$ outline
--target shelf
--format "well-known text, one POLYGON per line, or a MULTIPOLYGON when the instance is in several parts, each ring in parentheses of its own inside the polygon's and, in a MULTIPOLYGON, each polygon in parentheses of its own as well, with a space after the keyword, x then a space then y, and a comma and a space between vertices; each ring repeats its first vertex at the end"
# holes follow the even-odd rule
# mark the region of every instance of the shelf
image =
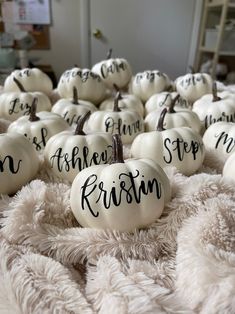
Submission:
MULTIPOLYGON (((219 51, 219 55, 224 56, 235 56, 235 51, 219 51)), ((207 47, 202 46, 201 48, 200 46, 200 51, 210 53, 214 53, 216 52, 215 49, 205 48, 207 47)))
MULTIPOLYGON (((225 1, 221 0, 213 0, 207 3, 207 7, 210 8, 216 7, 223 6, 225 1)), ((231 8, 235 8, 235 1, 232 1, 228 3, 228 7, 231 8)))

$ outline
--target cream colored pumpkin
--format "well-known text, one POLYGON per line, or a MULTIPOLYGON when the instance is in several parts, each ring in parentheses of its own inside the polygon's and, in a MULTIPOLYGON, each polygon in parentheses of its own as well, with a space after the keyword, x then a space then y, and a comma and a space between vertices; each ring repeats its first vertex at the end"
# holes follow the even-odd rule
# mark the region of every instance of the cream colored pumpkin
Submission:
POLYGON ((201 136, 195 131, 188 127, 180 127, 168 129, 163 129, 165 115, 168 109, 164 108, 162 112, 161 116, 158 122, 158 125, 155 131, 147 132, 138 135, 134 140, 131 146, 131 156, 135 158, 149 158, 158 163, 161 167, 174 166, 182 173, 185 175, 191 175, 197 171, 201 166, 204 159, 205 150, 201 136))
POLYGON ((124 144, 130 144, 136 136, 140 133, 144 132, 144 123, 143 119, 137 112, 133 111, 129 111, 125 110, 121 111, 119 107, 119 97, 118 92, 114 102, 114 107, 113 111, 109 110, 99 111, 93 112, 90 117, 87 124, 88 129, 94 132, 104 132, 108 133, 113 134, 117 133, 121 135, 124 144))
POLYGON ((129 63, 126 59, 122 58, 113 58, 111 57, 112 51, 112 49, 110 49, 106 60, 103 60, 97 63, 92 67, 92 71, 100 76, 103 81, 108 88, 112 89, 114 83, 117 87, 121 89, 127 87, 130 81, 132 76, 132 72, 131 67, 129 63))
POLYGON ((180 95, 182 98, 193 104, 196 100, 200 99, 203 95, 210 93, 212 88, 212 82, 213 84, 212 78, 209 74, 205 73, 188 73, 188 74, 178 77, 175 81, 176 90, 180 95))
POLYGON ((97 105, 105 99, 106 93, 106 87, 102 80, 101 80, 100 76, 88 69, 83 69, 76 67, 65 71, 61 76, 58 83, 57 89, 59 94, 61 98, 73 98, 73 87, 76 87, 79 92, 79 98, 85 100, 89 101, 97 105))
POLYGON ((78 222, 84 227, 103 229, 110 229, 122 231, 133 231, 137 228, 146 227, 160 217, 166 202, 170 200, 171 196, 170 184, 168 179, 161 167, 150 159, 128 160, 123 160, 122 150, 120 142, 120 136, 114 134, 113 155, 112 164, 92 166, 81 171, 75 178, 72 184, 70 198, 71 209, 78 222))
POLYGON ((5 92, 0 95, 0 117, 6 119, 10 121, 14 121, 20 117, 25 115, 29 115, 33 99, 37 98, 37 112, 42 111, 51 111, 51 104, 50 100, 47 95, 41 92, 27 92, 22 85, 17 79, 13 78, 15 84, 19 87, 20 91, 12 92, 5 92))
POLYGON ((104 164, 110 162, 112 154, 112 136, 107 133, 95 133, 85 134, 83 131, 83 126, 86 120, 89 116, 91 112, 86 112, 83 116, 79 118, 76 130, 74 131, 69 130, 61 132, 51 137, 48 141, 45 148, 44 153, 46 163, 57 177, 73 182, 76 175, 82 170, 93 165, 104 164))
POLYGON ((95 105, 88 101, 83 100, 79 100, 76 87, 74 87, 73 90, 73 98, 68 99, 64 98, 57 101, 53 106, 51 111, 58 114, 65 119, 70 126, 74 125, 72 124, 77 124, 79 117, 89 111, 92 112, 97 111, 97 107, 95 105))
POLYGON ((229 179, 233 181, 235 181, 235 151, 233 151, 233 152, 227 159, 224 164, 223 170, 222 172, 222 176, 229 179))
POLYGON ((130 83, 130 93, 132 93, 141 99, 141 101, 146 102, 152 95, 168 90, 171 86, 171 82, 167 74, 161 72, 157 70, 152 70, 154 71, 146 71, 138 73, 133 77, 131 82, 130 83))
POLYGON ((17 133, 2 133, 0 136, 0 194, 12 194, 16 192, 24 185, 34 178, 39 168, 39 159, 34 149, 32 144, 22 135, 17 133))
POLYGON ((32 92, 36 91, 38 92, 42 92, 48 95, 50 95, 53 89, 53 86, 52 81, 48 75, 39 69, 37 68, 23 68, 25 69, 18 70, 14 70, 6 79, 4 83, 4 91, 7 92, 17 92, 19 91, 19 87, 15 84, 14 79, 15 78, 21 83, 28 92, 32 92))
POLYGON ((31 112, 29 116, 24 116, 11 123, 8 128, 8 132, 16 132, 25 135, 28 139, 33 144, 36 151, 40 151, 44 149, 46 143, 50 137, 69 128, 69 126, 65 120, 62 117, 55 113, 43 111, 36 114, 36 107, 34 102, 31 107, 31 112))
POLYGON ((206 129, 212 124, 221 121, 231 122, 235 122, 235 95, 227 92, 217 93, 215 83, 213 89, 212 94, 205 95, 198 100, 193 104, 193 110, 199 117, 205 129, 206 129))

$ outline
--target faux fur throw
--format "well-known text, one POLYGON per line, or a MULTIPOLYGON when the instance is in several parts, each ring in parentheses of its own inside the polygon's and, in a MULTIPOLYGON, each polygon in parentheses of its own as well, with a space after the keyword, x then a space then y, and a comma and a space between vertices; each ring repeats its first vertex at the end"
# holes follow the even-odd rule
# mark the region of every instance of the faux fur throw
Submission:
MULTIPOLYGON (((221 176, 222 162, 208 152, 204 164, 198 173, 189 177, 184 176, 172 168, 165 169, 171 181, 173 195, 172 200, 167 204, 160 219, 147 228, 130 233, 107 230, 98 230, 80 227, 72 214, 69 201, 70 187, 68 183, 57 180, 44 165, 43 161, 36 179, 24 187, 13 197, 3 196, 0 202, 1 225, 0 242, 0 314, 77 313, 87 314, 94 313, 110 314, 175 313, 232 314, 235 310, 235 185, 221 176)), ((126 147, 126 158, 129 151, 126 147)))

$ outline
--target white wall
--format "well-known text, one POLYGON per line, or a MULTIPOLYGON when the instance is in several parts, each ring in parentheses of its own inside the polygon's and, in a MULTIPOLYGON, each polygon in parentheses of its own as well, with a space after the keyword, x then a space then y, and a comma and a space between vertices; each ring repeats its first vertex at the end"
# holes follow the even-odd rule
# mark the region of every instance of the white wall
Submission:
POLYGON ((53 68, 58 79, 65 70, 74 66, 75 63, 79 65, 80 61, 80 23, 79 25, 80 17, 80 0, 51 0, 52 14, 52 25, 50 28, 50 40, 51 46, 50 50, 40 50, 30 51, 29 58, 39 57, 40 59, 38 63, 43 64, 50 64, 53 68))

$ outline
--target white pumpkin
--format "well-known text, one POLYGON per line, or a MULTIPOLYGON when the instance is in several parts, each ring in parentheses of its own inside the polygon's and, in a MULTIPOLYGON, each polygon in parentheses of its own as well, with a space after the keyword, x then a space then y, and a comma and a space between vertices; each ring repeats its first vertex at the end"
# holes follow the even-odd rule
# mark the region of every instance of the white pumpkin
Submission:
POLYGON ((212 88, 212 84, 213 82, 212 78, 209 74, 205 73, 188 73, 188 74, 178 77, 175 81, 176 90, 180 95, 182 98, 187 100, 188 102, 193 103, 204 95, 210 93, 212 88))
MULTIPOLYGON (((145 116, 147 116, 147 114, 153 111, 161 109, 161 110, 166 107, 169 108, 173 100, 178 94, 177 92, 162 92, 153 95, 149 98, 145 104, 145 116)), ((178 97, 175 103, 175 109, 191 109, 191 105, 185 100, 181 98, 183 97, 178 97)))
POLYGON ((122 58, 111 58, 112 50, 113 49, 110 49, 106 60, 102 60, 102 61, 97 63, 92 67, 92 71, 100 76, 101 78, 108 88, 112 89, 114 83, 116 85, 121 89, 127 87, 130 81, 132 76, 132 72, 131 67, 129 63, 126 59, 122 58))
MULTIPOLYGON (((201 132, 202 126, 201 122, 199 118, 196 113, 192 112, 190 109, 186 109, 180 110, 181 109, 173 110, 179 95, 178 95, 173 99, 172 99, 171 103, 168 108, 164 119, 164 123, 163 127, 167 129, 184 126, 192 128, 195 131, 199 133, 201 132)), ((156 126, 161 115, 162 110, 158 109, 149 113, 145 118, 144 120, 145 126, 145 131, 152 131, 156 130, 156 126)))
POLYGON ((218 122, 211 125, 208 128, 205 132, 203 136, 203 140, 206 150, 216 153, 216 154, 220 159, 225 161, 235 150, 235 123, 221 121, 223 122, 218 122))
POLYGON ((17 79, 13 78, 13 80, 18 87, 19 87, 20 91, 12 92, 5 92, 0 95, 0 117, 6 119, 10 121, 14 121, 20 117, 24 115, 29 115, 32 102, 35 97, 37 100, 37 112, 42 111, 51 111, 51 103, 49 97, 45 94, 41 92, 27 92, 22 85, 17 79))
POLYGON ((152 70, 154 71, 146 71, 138 73, 133 77, 130 83, 130 93, 132 93, 141 99, 141 101, 146 102, 152 95, 168 90, 171 86, 171 82, 167 74, 161 72, 157 70, 152 70))
POLYGON ((79 118, 75 132, 70 130, 61 132, 51 137, 48 141, 45 148, 44 153, 46 163, 57 177, 73 182, 76 175, 82 170, 93 165, 104 164, 110 162, 112 155, 112 136, 107 133, 95 133, 85 134, 83 130, 83 126, 86 120, 89 116, 91 112, 86 112, 83 116, 79 118))
POLYGON ((32 92, 36 91, 46 93, 44 94, 50 95, 53 89, 53 85, 52 81, 48 75, 39 69, 37 68, 23 68, 25 69, 11 71, 11 73, 6 79, 4 83, 4 91, 7 92, 16 92, 20 90, 18 86, 15 84, 14 79, 15 78, 21 83, 28 92, 32 92))
POLYGON ((61 98, 73 98, 73 87, 76 87, 79 92, 80 99, 86 100, 91 102, 96 105, 105 99, 106 93, 106 87, 102 80, 101 80, 100 76, 88 69, 83 69, 76 67, 65 71, 61 76, 58 83, 57 89, 59 94, 61 98))
POLYGON ((55 113, 43 111, 36 114, 36 98, 34 101, 31 107, 31 111, 29 116, 24 116, 19 118, 15 121, 10 124, 8 128, 8 132, 16 132, 25 135, 28 139, 33 145, 37 152, 43 150, 49 138, 54 135, 69 128, 69 126, 65 120, 62 117, 55 113))
POLYGON ((193 110, 199 117, 203 125, 206 130, 211 124, 221 121, 231 122, 235 122, 235 95, 227 92, 217 93, 215 83, 213 86, 213 90, 212 94, 205 95, 198 100, 193 104, 193 110))
POLYGON ((184 175, 191 175, 197 171, 201 167, 205 154, 205 150, 201 136, 189 127, 180 127, 168 129, 163 129, 165 115, 168 109, 164 108, 160 117, 156 131, 146 132, 138 135, 133 141, 130 152, 132 157, 137 158, 150 158, 159 164, 161 167, 174 166, 184 175))
POLYGON ((106 132, 112 135, 117 133, 121 135, 124 144, 130 144, 136 136, 140 133, 144 132, 144 123, 143 119, 137 112, 133 111, 121 111, 119 107, 119 94, 118 92, 114 101, 114 109, 112 110, 97 111, 92 113, 89 119, 87 124, 87 128, 94 132, 106 132))
POLYGON ((223 170, 222 172, 222 176, 229 179, 233 181, 235 181, 235 152, 233 152, 227 159, 224 164, 223 170))
POLYGON ((171 196, 170 184, 168 179, 162 168, 150 159, 142 159, 136 160, 130 159, 124 161, 122 151, 120 136, 116 134, 113 137, 113 159, 111 165, 102 165, 92 166, 81 171, 75 178, 72 184, 70 198, 71 209, 78 222, 84 227, 88 227, 102 229, 110 229, 122 231, 133 231, 137 228, 146 227, 160 217, 166 202, 170 200, 171 196))
POLYGON ((78 95, 76 87, 74 87, 73 90, 73 98, 71 99, 62 98, 55 103, 51 111, 58 114, 65 119, 70 126, 74 125, 72 124, 77 124, 79 117, 89 111, 92 112, 97 111, 97 107, 89 101, 81 100, 78 99, 78 95))
POLYGON ((2 133, 0 136, 0 194, 12 194, 18 191, 23 185, 27 184, 30 180, 34 178, 39 168, 39 159, 34 149, 32 144, 22 135, 17 133, 2 133))
MULTIPOLYGON (((123 111, 125 110, 134 111, 138 113, 139 113, 139 115, 143 117, 144 115, 144 106, 140 99, 136 96, 132 94, 124 94, 120 92, 119 93, 119 100, 118 104, 119 108, 123 111)), ((99 107, 100 110, 111 110, 113 107, 114 101, 114 97, 110 97, 102 102, 99 107)))

